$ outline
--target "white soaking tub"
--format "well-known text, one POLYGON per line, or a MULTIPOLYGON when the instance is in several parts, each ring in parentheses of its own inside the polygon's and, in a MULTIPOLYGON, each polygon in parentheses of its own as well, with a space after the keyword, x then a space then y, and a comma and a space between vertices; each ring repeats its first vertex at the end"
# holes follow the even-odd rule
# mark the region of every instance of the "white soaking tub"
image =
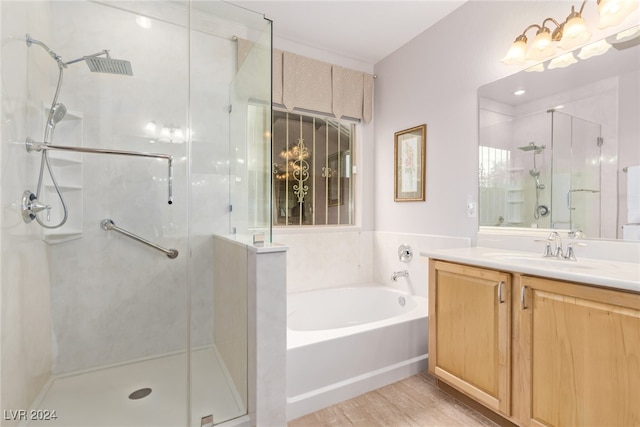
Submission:
POLYGON ((290 420, 402 379, 427 369, 427 347, 428 339, 427 298, 414 296, 396 289, 371 283, 350 287, 331 288, 289 294, 287 302, 287 417, 290 420))

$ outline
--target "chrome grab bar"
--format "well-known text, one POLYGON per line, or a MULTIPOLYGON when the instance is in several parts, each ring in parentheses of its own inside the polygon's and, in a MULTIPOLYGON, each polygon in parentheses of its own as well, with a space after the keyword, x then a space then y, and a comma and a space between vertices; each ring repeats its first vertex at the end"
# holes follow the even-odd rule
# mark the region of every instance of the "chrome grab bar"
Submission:
POLYGON ((37 142, 30 138, 26 138, 26 150, 29 152, 35 151, 39 152, 43 150, 56 150, 77 152, 84 153, 123 155, 140 157, 164 159, 168 161, 168 205, 173 203, 172 189, 173 173, 173 156, 166 154, 139 152, 120 150, 103 149, 67 146, 62 146, 46 144, 37 142))
POLYGON ((167 255, 168 258, 173 259, 177 257, 179 253, 176 249, 166 249, 145 239, 140 237, 121 228, 115 225, 115 223, 110 219, 105 219, 101 221, 101 228, 106 231, 115 231, 140 242, 162 252, 167 255))

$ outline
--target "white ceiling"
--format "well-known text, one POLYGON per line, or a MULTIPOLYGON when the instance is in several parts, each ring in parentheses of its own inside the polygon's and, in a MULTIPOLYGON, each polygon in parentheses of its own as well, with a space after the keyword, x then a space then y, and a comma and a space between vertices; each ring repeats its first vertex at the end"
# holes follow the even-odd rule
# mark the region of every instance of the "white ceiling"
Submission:
POLYGON ((228 2, 262 13, 273 22, 274 37, 324 50, 371 64, 375 64, 462 5, 467 0, 424 0, 402 1, 367 0, 286 0, 282 1, 264 0, 228 0, 228 2))

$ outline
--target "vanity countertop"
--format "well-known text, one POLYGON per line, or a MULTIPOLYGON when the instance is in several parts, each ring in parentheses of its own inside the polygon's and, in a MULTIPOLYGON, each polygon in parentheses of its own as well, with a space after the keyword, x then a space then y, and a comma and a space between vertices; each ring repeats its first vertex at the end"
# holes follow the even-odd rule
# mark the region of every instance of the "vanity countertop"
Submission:
POLYGON ((551 258, 544 258, 541 254, 482 247, 468 247, 464 248, 436 250, 419 253, 422 256, 437 259, 468 264, 517 273, 527 274, 582 283, 592 285, 618 289, 640 293, 640 263, 621 262, 583 258, 573 261, 551 258))

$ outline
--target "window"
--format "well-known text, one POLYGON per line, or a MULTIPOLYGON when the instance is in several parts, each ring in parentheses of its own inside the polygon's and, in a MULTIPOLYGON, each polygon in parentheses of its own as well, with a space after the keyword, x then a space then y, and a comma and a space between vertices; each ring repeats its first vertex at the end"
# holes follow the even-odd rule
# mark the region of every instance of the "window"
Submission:
POLYGON ((333 119, 279 111, 273 111, 273 136, 273 187, 274 225, 280 226, 325 225, 352 225, 354 221, 354 188, 352 176, 353 169, 354 137, 355 124, 333 119))
POLYGON ((479 146, 479 221, 481 226, 499 226, 506 222, 514 221, 517 216, 516 209, 521 209, 518 205, 522 203, 522 194, 516 181, 517 177, 510 168, 511 157, 509 150, 502 149, 485 146, 479 146))

